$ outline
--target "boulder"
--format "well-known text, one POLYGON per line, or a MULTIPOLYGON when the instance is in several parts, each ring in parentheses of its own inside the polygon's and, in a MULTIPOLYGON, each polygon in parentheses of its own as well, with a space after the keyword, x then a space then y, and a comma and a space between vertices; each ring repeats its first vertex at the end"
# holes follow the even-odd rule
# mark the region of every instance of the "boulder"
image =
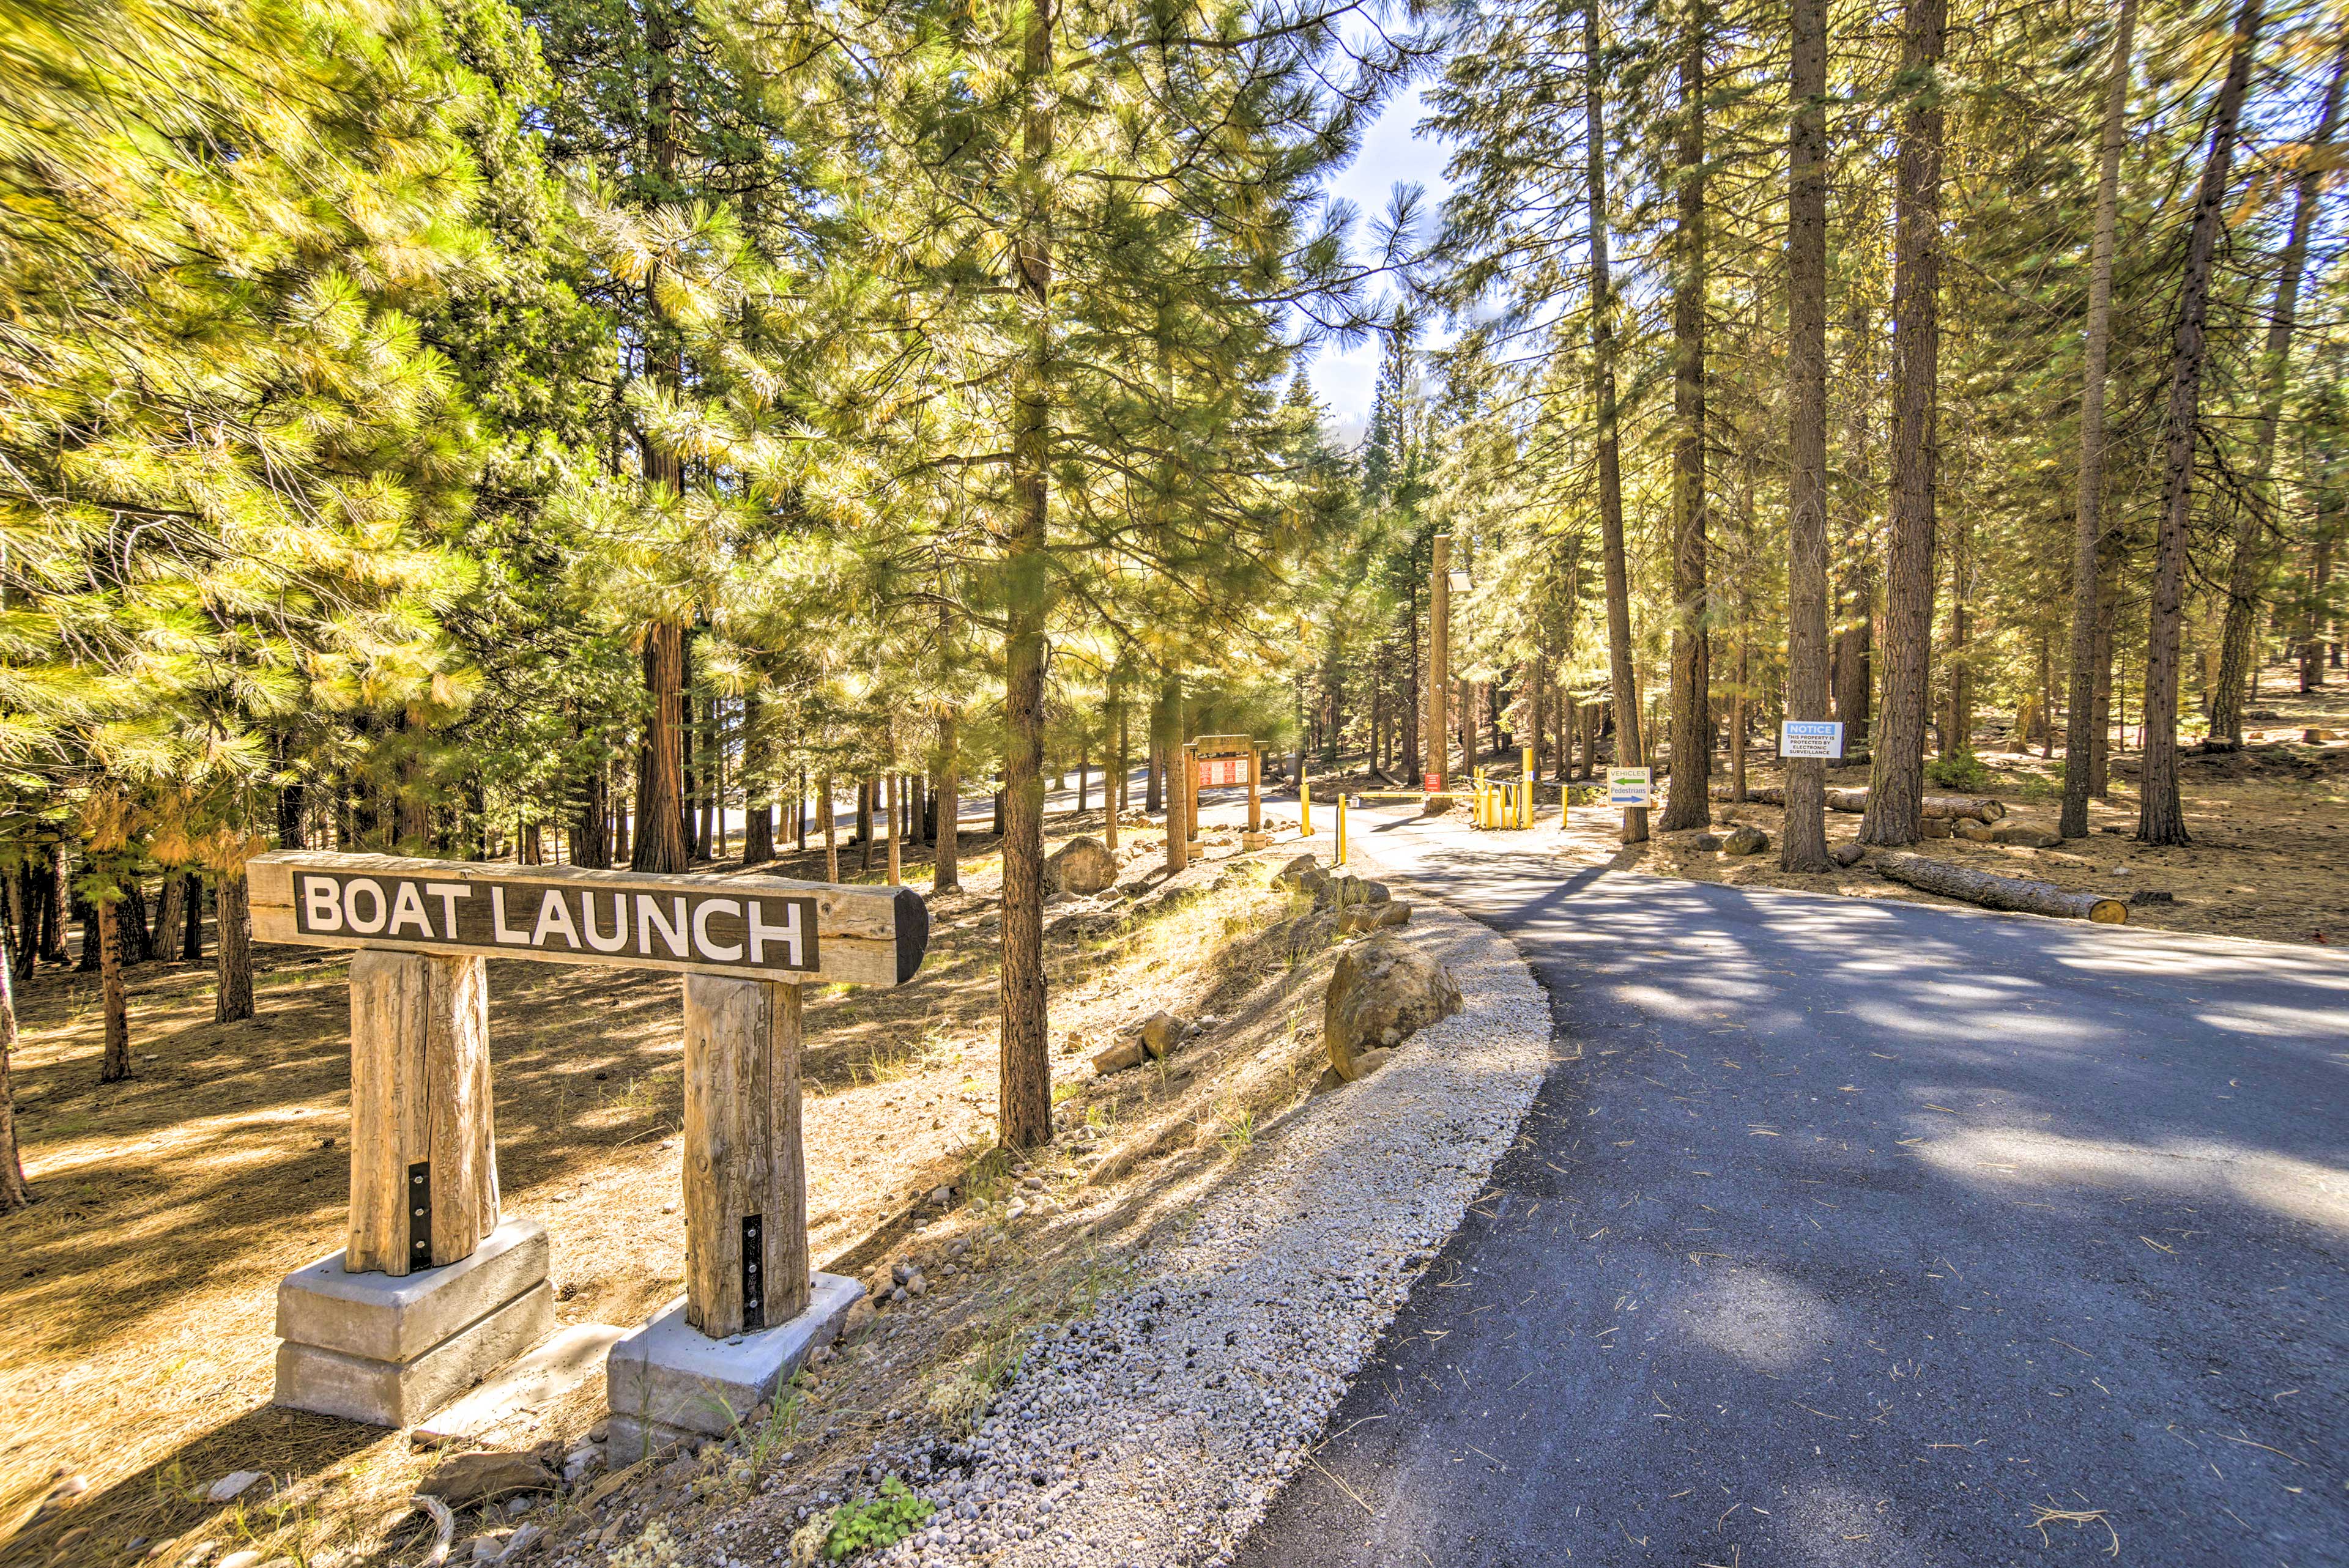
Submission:
POLYGON ((1393 901, 1381 904, 1358 904, 1341 910, 1338 914, 1336 931, 1341 935, 1402 925, 1410 920, 1413 907, 1406 902, 1393 901))
POLYGON ((1708 831, 1696 835, 1692 841, 1692 847, 1700 851, 1709 851, 1721 850, 1723 846, 1723 840, 1721 835, 1708 831))
POLYGON ((1191 1026, 1186 1021, 1161 1010, 1144 1020, 1140 1028, 1141 1044, 1154 1058, 1164 1058, 1191 1031, 1191 1026))
POLYGON ((1922 837, 1926 839, 1945 839, 1952 836, 1952 824, 1950 819, 1927 817, 1922 821, 1922 837))
POLYGON ((1299 891, 1315 891, 1327 877, 1320 870, 1315 856, 1309 853, 1301 853, 1284 864, 1272 879, 1275 885, 1299 891))
POLYGON ((1119 861, 1098 840, 1084 835, 1071 841, 1048 860, 1048 879, 1061 891, 1082 895, 1096 893, 1111 886, 1116 880, 1119 861))
POLYGON ((1104 1076, 1138 1065, 1142 1059, 1143 1047, 1139 1040, 1124 1040, 1113 1044, 1094 1054, 1091 1059, 1091 1064, 1097 1075, 1104 1076))
POLYGON ((1951 830, 1953 837, 1973 842, 1996 842, 1996 834, 2006 830, 1992 828, 1986 824, 1970 819, 1953 821, 1951 830))
POLYGON ((1761 852, 1769 847, 1769 836, 1760 829, 1750 824, 1739 824, 1722 837, 1720 853, 1725 856, 1744 856, 1761 852))
POLYGON ((1420 1028, 1455 1013, 1463 1004, 1462 995, 1449 973, 1437 961, 1397 936, 1381 933, 1349 949, 1337 960, 1325 997, 1324 1035, 1332 1067, 1349 1082, 1360 1076, 1357 1055, 1371 1048, 1394 1047, 1420 1028))
POLYGON ((1990 832, 1990 842, 2041 849, 2059 847, 2062 841, 2060 836, 2039 828, 2023 824, 2005 823, 1994 827, 1990 832))
POLYGON ((417 1490, 439 1497, 453 1506, 461 1507, 518 1492, 554 1491, 555 1478, 537 1458, 527 1452, 489 1450, 455 1456, 438 1466, 417 1490))

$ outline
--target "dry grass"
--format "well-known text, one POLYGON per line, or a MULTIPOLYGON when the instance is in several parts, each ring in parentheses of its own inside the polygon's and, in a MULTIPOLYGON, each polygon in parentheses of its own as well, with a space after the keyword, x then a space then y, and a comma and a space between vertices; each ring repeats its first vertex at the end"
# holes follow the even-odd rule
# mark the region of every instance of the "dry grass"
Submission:
MULTIPOLYGON (((347 1182, 347 959, 301 949, 262 950, 255 1020, 214 1026, 208 972, 161 963, 133 970, 134 1080, 99 1088, 95 976, 46 972, 25 990, 16 1078, 34 1208, 2 1222, 0 1389, 0 1563, 133 1562, 132 1539, 169 1542, 156 1562, 178 1563, 196 1542, 255 1543, 302 1564, 368 1558, 429 1541, 429 1522, 405 1501, 432 1460, 396 1435, 270 1407, 276 1279, 341 1244, 347 1182), (202 1488, 240 1468, 269 1475, 272 1501, 223 1510, 202 1502, 202 1488)), ((1168 900, 1105 944, 1050 944, 1055 1096, 1067 1140, 1032 1168, 1101 1209, 1084 1226, 1007 1227, 998 1202, 957 1211, 944 1231, 920 1197, 940 1183, 984 1191, 1009 1173, 981 1161, 994 1140, 997 866, 982 847, 963 860, 966 892, 935 903, 932 954, 918 982, 899 991, 810 997, 805 1123, 812 1254, 821 1265, 859 1272, 916 1243, 934 1252, 949 1231, 975 1237, 964 1280, 988 1283, 975 1312, 927 1314, 940 1332, 918 1364, 901 1352, 875 1361, 905 1386, 848 1398, 820 1387, 778 1416, 765 1451, 864 1429, 854 1412, 919 1407, 926 1384, 992 1387, 1018 1324, 1080 1309, 1115 1271, 1114 1239, 1160 1217, 1117 1179, 1176 1154, 1204 1168, 1245 1151, 1231 1127, 1260 1128, 1309 1087, 1312 1045, 1270 1008, 1304 980, 1278 944, 1290 904, 1252 872, 1194 903, 1168 900), (1157 1007, 1229 1018, 1166 1073, 1139 1068, 1095 1085, 1082 1051, 1157 1007), (1073 1130, 1087 1124, 1111 1131, 1088 1145, 1073 1130)), ((499 1159, 506 1211, 548 1225, 562 1321, 642 1322, 682 1287, 679 1188, 680 1018, 675 979, 585 968, 492 965, 499 1159)), ((496 1438, 559 1453, 596 1418, 600 1385, 496 1438)), ((1230 869, 1215 861, 1185 879, 1204 888, 1230 869)), ((821 851, 780 869, 821 876, 821 851)))

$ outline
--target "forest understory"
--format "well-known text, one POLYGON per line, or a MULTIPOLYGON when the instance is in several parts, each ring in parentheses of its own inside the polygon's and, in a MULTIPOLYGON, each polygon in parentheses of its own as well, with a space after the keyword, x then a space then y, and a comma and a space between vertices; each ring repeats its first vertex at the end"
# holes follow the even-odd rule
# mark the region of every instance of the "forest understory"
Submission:
MULTIPOLYGON (((258 1017, 213 1024, 210 966, 151 963, 130 971, 141 1045, 131 1082, 99 1087, 98 976, 45 970, 19 996, 18 1125, 36 1203, 15 1220, 0 1280, 0 1318, 15 1326, 0 1365, 0 1563, 186 1562, 201 1542, 317 1564, 417 1559, 430 1542, 430 1522, 407 1500, 443 1452, 412 1447, 407 1437, 271 1407, 274 1293, 281 1275, 342 1245, 347 1195, 347 960, 340 954, 268 947, 256 954, 258 1017), (206 1505, 204 1489, 239 1469, 268 1478, 233 1505, 206 1505), (75 1507, 41 1511, 43 1501, 80 1488, 75 1507)), ((1081 1311, 1129 1248, 1181 1204, 1167 1194, 1184 1175, 1210 1181, 1316 1080, 1329 933, 1268 880, 1289 847, 1241 857, 1232 833, 1208 829, 1208 857, 1169 882, 1159 832, 1129 831, 1122 882, 1111 893, 1048 907, 1051 1027, 1056 1142, 1015 1159, 996 1146, 999 869, 993 841, 965 834, 961 892, 933 898, 933 944, 916 985, 810 995, 804 1066, 811 1260, 872 1283, 908 1256, 926 1264, 930 1293, 916 1311, 857 1309, 850 1351, 752 1434, 761 1471, 794 1449, 807 1474, 899 1419, 961 1420, 1003 1372, 1026 1325, 1081 1311), (1169 1060, 1096 1078, 1089 1055, 1160 1008, 1203 1026, 1169 1060)), ((645 1322, 682 1289, 684 1227, 678 1208, 682 1050, 678 982, 648 973, 493 964, 491 1010, 503 1211, 547 1226, 561 1324, 645 1322)), ((559 1403, 483 1437, 488 1447, 538 1449, 557 1469, 603 1414, 598 1377, 559 1403)), ((681 1471, 636 1477, 672 1508, 716 1496, 689 1460, 681 1471)), ((559 1538, 595 1529, 583 1489, 530 1515, 559 1538)), ((1051 819, 1052 838, 1102 829, 1099 810, 1051 819)), ((822 850, 762 870, 821 877, 822 850)), ((908 856, 906 881, 926 883, 926 867, 908 856)))
MULTIPOLYGON (((2303 696, 2269 689, 2249 716, 2244 748, 2235 752, 2187 751, 2179 759, 2179 785, 2191 844, 2159 848, 2137 842, 2138 753, 2116 752, 2109 799, 2090 803, 2090 835, 2050 850, 1933 838, 1910 847, 1917 852, 2002 874, 2120 897, 2168 892, 2170 899, 2130 904, 2128 924, 2161 930, 2322 944, 2349 944, 2349 687, 2333 686, 2303 696), (2309 729, 2332 731, 2342 738, 2306 743, 2309 729)), ((1620 845, 1618 814, 1602 807, 1575 806, 1563 838, 1576 861, 1702 881, 1947 903, 1876 873, 1866 862, 1826 873, 1787 873, 1777 866, 1784 810, 1760 803, 1714 801, 1714 828, 1747 821, 1772 835, 1769 851, 1737 858, 1695 847, 1700 830, 1655 833, 1645 845, 1620 845)), ((1977 753, 1990 781, 1969 793, 1994 796, 2008 807, 2002 823, 2055 830, 2062 789, 2063 748, 2050 759, 2028 751, 1991 748, 1977 753)), ((1828 812, 1829 843, 1852 838, 1861 820, 1857 814, 1828 812)), ((1759 757, 1749 764, 1749 788, 1781 782, 1777 764, 1759 757)), ((1830 769, 1829 788, 1866 789, 1866 767, 1830 769)), ((1716 757, 1714 782, 1724 782, 1727 770, 1716 757)))

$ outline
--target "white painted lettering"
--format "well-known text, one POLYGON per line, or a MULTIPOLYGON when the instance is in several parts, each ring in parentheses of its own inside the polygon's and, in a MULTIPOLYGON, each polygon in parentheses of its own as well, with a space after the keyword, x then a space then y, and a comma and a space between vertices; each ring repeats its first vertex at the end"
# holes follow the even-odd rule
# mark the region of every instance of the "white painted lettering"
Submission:
POLYGON ((581 945, 579 936, 568 909, 558 890, 551 888, 545 891, 537 920, 530 940, 533 946, 543 946, 551 934, 560 934, 570 947, 576 951, 581 945))
POLYGON ((527 934, 507 926, 503 886, 492 885, 492 924, 494 940, 502 944, 529 944, 531 939, 527 934))
POLYGON ((747 901, 750 963, 763 965, 763 947, 769 940, 780 940, 789 946, 788 967, 803 967, 800 903, 789 901, 785 902, 785 918, 781 925, 769 925, 761 918, 761 899, 752 898, 747 901))
POLYGON ((636 944, 640 956, 654 957, 651 933, 656 927, 673 955, 681 958, 688 957, 686 903, 682 895, 672 899, 673 919, 663 919, 657 903, 652 895, 636 894, 637 923, 636 944))
POLYGON ((598 931, 594 908, 594 894, 583 891, 580 896, 582 923, 586 944, 597 952, 612 953, 620 951, 627 944, 627 894, 614 892, 614 929, 608 937, 598 931))
POLYGON ((711 899, 704 902, 695 909, 692 923, 694 943, 703 956, 719 962, 739 962, 744 951, 740 944, 720 945, 712 943, 707 925, 711 915, 720 912, 740 917, 741 911, 740 903, 731 899, 711 899))
POLYGON ((383 930, 388 912, 388 902, 380 883, 370 878, 354 878, 345 887, 345 913, 350 930, 360 934, 372 934, 383 930), (359 912, 359 902, 363 892, 371 902, 371 913, 363 920, 359 912))
POLYGON ((404 924, 412 923, 425 939, 429 940, 434 934, 417 884, 403 880, 396 883, 392 908, 387 930, 387 935, 398 936, 404 924))
POLYGON ((455 901, 459 898, 470 898, 473 891, 469 884, 446 882, 427 882, 424 888, 425 892, 440 899, 443 906, 443 938, 453 941, 458 937, 455 901))
POLYGON ((333 878, 305 875, 303 879, 306 919, 310 932, 330 933, 341 930, 344 923, 340 885, 333 878))

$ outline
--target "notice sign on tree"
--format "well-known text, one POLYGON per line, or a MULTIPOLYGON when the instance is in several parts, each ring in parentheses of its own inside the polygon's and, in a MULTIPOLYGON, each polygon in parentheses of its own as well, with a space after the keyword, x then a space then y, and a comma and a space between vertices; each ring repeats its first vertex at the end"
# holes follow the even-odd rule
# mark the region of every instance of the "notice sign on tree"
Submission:
POLYGON ((1647 808, 1652 806, 1652 785, 1651 769, 1647 768, 1610 768, 1607 771, 1608 800, 1609 805, 1631 808, 1647 808))
POLYGON ((1783 720, 1778 753, 1782 758, 1813 758, 1837 759, 1843 756, 1843 725, 1840 721, 1783 720))

